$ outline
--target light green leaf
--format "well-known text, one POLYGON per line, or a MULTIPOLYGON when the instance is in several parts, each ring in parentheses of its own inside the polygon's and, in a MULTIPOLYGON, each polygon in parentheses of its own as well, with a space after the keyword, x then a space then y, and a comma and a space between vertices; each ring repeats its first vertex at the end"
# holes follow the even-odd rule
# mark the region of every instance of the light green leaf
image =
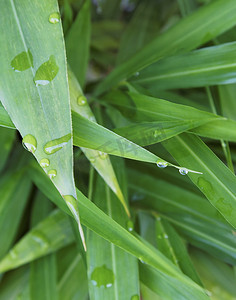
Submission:
MULTIPOLYGON (((80 227, 78 211, 75 199, 76 195, 73 176, 72 147, 72 134, 70 108, 65 55, 64 43, 57 0, 44 0, 37 3, 28 1, 4 0, 0 14, 0 18, 3 29, 0 38, 1 45, 5 45, 2 49, 0 58, 1 62, 0 83, 0 98, 14 124, 22 136, 25 147, 33 153, 39 163, 43 159, 47 159, 46 173, 51 172, 51 178, 61 194, 70 197, 70 202, 66 196, 65 199, 80 227), (14 41, 14 47, 8 47, 8 40, 14 41)), ((80 232, 83 240, 82 228, 80 232)))
POLYGON ((216 46, 205 48, 177 56, 173 56, 162 60, 142 70, 135 78, 131 79, 132 82, 139 84, 152 91, 170 89, 180 88, 201 87, 219 84, 229 84, 235 82, 236 65, 234 62, 236 57, 235 53, 236 47, 236 43, 233 42, 216 46))
POLYGON ((207 6, 201 8, 191 15, 181 20, 179 23, 156 38, 143 48, 127 62, 119 65, 105 80, 101 82, 96 91, 96 94, 100 94, 121 81, 129 77, 138 71, 164 57, 189 51, 194 49, 226 31, 235 25, 236 21, 234 16, 236 11, 236 4, 234 0, 217 0, 207 6))

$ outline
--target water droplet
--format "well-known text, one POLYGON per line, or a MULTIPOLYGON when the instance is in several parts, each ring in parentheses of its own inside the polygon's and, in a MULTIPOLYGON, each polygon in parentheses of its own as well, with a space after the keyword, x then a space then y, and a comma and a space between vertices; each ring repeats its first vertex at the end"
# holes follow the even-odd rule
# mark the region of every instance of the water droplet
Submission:
POLYGON ((17 259, 18 255, 17 251, 15 250, 17 249, 12 248, 14 249, 10 250, 9 254, 12 260, 13 258, 13 260, 16 259, 17 259))
POLYGON ((91 163, 95 163, 96 159, 93 157, 89 158, 89 159, 91 163))
POLYGON ((79 106, 82 106, 87 104, 87 100, 85 96, 80 96, 77 98, 77 102, 79 106))
POLYGON ((213 197, 215 193, 214 191, 211 183, 203 177, 199 177, 197 183, 198 187, 202 190, 202 192, 208 196, 208 197, 213 198, 213 197))
POLYGON ((103 266, 95 268, 91 275, 91 280, 94 286, 101 287, 109 288, 110 287, 113 285, 115 277, 113 272, 110 268, 109 270, 104 264, 103 266))
POLYGON ((35 137, 33 135, 29 134, 25 136, 24 135, 24 139, 23 137, 22 143, 25 149, 33 153, 36 151, 37 147, 37 141, 35 137))
POLYGON ((55 57, 52 55, 51 55, 48 61, 44 62, 38 69, 36 72, 34 79, 34 81, 37 87, 38 86, 43 85, 43 86, 49 84, 56 76, 58 72, 59 68, 57 64, 56 63, 55 57))
POLYGON ((47 173, 49 177, 51 180, 57 176, 57 171, 54 169, 51 170, 47 172, 49 173, 47 173))
POLYGON ((156 219, 157 221, 161 221, 161 217, 159 215, 156 219))
POLYGON ((139 298, 140 300, 139 295, 135 294, 137 295, 133 295, 130 300, 139 300, 139 298))
POLYGON ((159 130, 155 130, 153 133, 153 135, 155 138, 159 136, 158 135, 160 134, 160 131, 159 130))
POLYGON ((40 166, 43 168, 45 168, 49 166, 50 164, 50 163, 49 159, 45 158, 43 159, 41 159, 40 162, 40 166))
POLYGON ((45 248, 44 249, 49 247, 49 242, 46 236, 43 232, 36 230, 35 229, 32 233, 32 238, 36 243, 40 245, 41 248, 45 248))
POLYGON ((137 77, 141 74, 138 72, 137 72, 133 75, 137 77))
POLYGON ((188 174, 188 170, 184 168, 180 169, 179 168, 179 173, 182 175, 187 175, 188 174))
POLYGON ((30 68, 31 67, 33 67, 33 57, 29 49, 28 52, 22 52, 15 57, 11 62, 11 66, 13 70, 17 72, 24 71, 30 68))
POLYGON ((164 161, 157 161, 157 166, 160 168, 166 168, 168 165, 168 163, 164 161))
POLYGON ((102 159, 106 159, 108 156, 108 154, 103 152, 99 151, 99 157, 102 159))
POLYGON ((144 259, 143 261, 143 257, 139 257, 140 262, 144 264, 145 264, 144 259))
POLYGON ((225 199, 223 197, 219 198, 216 202, 215 205, 217 209, 226 215, 230 216, 232 214, 233 208, 231 204, 225 199))
POLYGON ((126 224, 126 226, 128 230, 128 231, 132 232, 134 228, 134 225, 132 221, 130 220, 128 220, 126 224))
POLYGON ((64 147, 68 142, 71 138, 71 134, 68 134, 60 138, 50 141, 49 142, 45 144, 44 148, 44 152, 49 155, 54 153, 58 151, 64 147))
POLYGON ((60 14, 57 12, 53 12, 55 13, 50 14, 49 18, 49 22, 53 24, 59 23, 60 19, 60 14))
POLYGON ((168 239, 168 235, 166 234, 165 234, 162 236, 166 239, 168 239))

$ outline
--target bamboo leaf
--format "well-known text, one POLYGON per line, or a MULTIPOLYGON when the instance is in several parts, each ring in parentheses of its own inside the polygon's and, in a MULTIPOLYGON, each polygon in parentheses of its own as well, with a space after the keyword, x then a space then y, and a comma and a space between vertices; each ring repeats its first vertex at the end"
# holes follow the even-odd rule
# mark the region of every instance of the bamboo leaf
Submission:
POLYGON ((208 86, 220 84, 230 84, 235 82, 235 70, 236 72, 235 55, 236 43, 232 42, 216 46, 205 48, 177 56, 173 56, 162 60, 146 68, 140 72, 138 76, 130 80, 135 83, 139 84, 152 91, 170 89, 208 86))
MULTIPOLYGON (((76 195, 73 176, 72 161, 72 134, 68 87, 64 43, 57 2, 53 0, 49 1, 44 0, 39 3, 25 1, 4 0, 0 14, 2 26, 4 24, 0 39, 0 43, 6 46, 1 50, 0 95, 1 101, 9 114, 14 124, 22 136, 25 147, 33 153, 39 163, 43 160, 41 164, 45 169, 62 195, 66 196, 65 199, 73 213, 80 227, 78 210, 75 199, 76 195), (14 43, 14 47, 9 47, 5 41, 11 39, 14 43)), ((82 229, 80 228, 81 235, 83 239, 82 229)))
POLYGON ((176 25, 164 33, 154 39, 137 53, 127 62, 119 65, 105 80, 101 82, 96 91, 96 95, 102 93, 112 86, 127 78, 149 65, 164 57, 189 51, 196 48, 217 36, 234 26, 236 22, 234 16, 236 9, 236 4, 234 0, 230 0, 226 2, 223 0, 217 0, 219 1, 214 1, 210 4, 201 8, 191 15, 183 19, 176 25))

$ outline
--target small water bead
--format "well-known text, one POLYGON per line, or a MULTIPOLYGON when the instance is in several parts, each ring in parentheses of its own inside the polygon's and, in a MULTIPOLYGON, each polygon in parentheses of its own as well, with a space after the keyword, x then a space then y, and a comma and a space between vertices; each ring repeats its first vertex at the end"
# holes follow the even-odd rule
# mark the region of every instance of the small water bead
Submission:
POLYGON ((108 156, 108 154, 103 152, 99 151, 99 157, 102 159, 106 159, 108 156))
POLYGON ((50 83, 56 76, 59 70, 59 66, 57 64, 54 56, 52 55, 51 55, 48 61, 44 62, 37 70, 34 78, 34 82, 37 87, 40 86, 44 86, 50 83))
POLYGON ((94 286, 101 287, 109 288, 110 287, 113 285, 115 278, 114 274, 112 270, 106 267, 106 265, 103 265, 103 266, 95 268, 91 275, 91 280, 94 286))
POLYGON ((182 175, 187 175, 188 174, 188 170, 184 168, 180 169, 179 168, 179 173, 182 175))
POLYGON ((55 24, 59 23, 60 19, 60 14, 57 12, 53 12, 55 13, 50 14, 49 19, 48 19, 51 24, 55 24))
POLYGON ((134 225, 132 221, 130 220, 128 220, 126 224, 126 226, 129 232, 132 232, 134 228, 134 225))
POLYGON ((65 146, 66 146, 68 142, 71 138, 71 134, 70 133, 60 138, 50 141, 49 142, 45 144, 44 148, 44 152, 49 155, 53 154, 61 149, 65 146))
POLYGON ((137 77, 141 74, 138 72, 137 72, 133 75, 137 77))
POLYGON ((36 243, 40 245, 41 248, 45 248, 44 249, 49 247, 49 243, 48 239, 44 233, 40 231, 36 230, 35 229, 32 233, 32 238, 36 243))
POLYGON ((80 96, 77 98, 77 102, 79 106, 83 106, 87 104, 87 100, 85 96, 80 96))
POLYGON ((33 153, 36 151, 37 147, 37 141, 35 137, 33 135, 29 134, 25 136, 24 135, 24 139, 23 137, 22 143, 25 149, 33 153))
POLYGON ((50 163, 49 159, 45 158, 43 159, 41 159, 40 162, 40 166, 43 168, 45 168, 49 166, 50 164, 50 163))
POLYGON ((168 165, 168 163, 164 161, 158 161, 157 164, 158 167, 161 168, 166 168, 168 165))
POLYGON ((32 54, 29 49, 28 52, 22 52, 16 56, 15 57, 11 62, 11 66, 14 71, 19 72, 24 71, 30 68, 31 67, 33 67, 33 58, 32 54))
POLYGON ((165 234, 162 236, 166 239, 168 239, 168 235, 166 234, 165 234))
POLYGON ((56 177, 57 175, 57 171, 54 169, 51 170, 47 172, 49 173, 47 173, 50 179, 52 179, 56 177))
POLYGON ((155 130, 153 133, 153 135, 155 138, 159 136, 160 132, 159 130, 155 130))

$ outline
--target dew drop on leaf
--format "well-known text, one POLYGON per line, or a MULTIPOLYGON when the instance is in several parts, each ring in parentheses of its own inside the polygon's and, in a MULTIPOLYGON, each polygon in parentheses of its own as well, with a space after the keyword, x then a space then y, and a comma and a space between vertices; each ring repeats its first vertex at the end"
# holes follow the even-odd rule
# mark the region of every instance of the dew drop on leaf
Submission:
POLYGON ((183 168, 184 169, 179 169, 179 173, 182 175, 187 175, 188 174, 188 170, 183 168))
POLYGON ((99 151, 99 157, 102 159, 106 159, 108 156, 108 154, 101 151, 99 151))
POLYGON ((56 76, 59 70, 59 68, 53 55, 51 55, 48 61, 45 62, 40 66, 36 72, 34 79, 34 84, 35 82, 36 86, 43 86, 49 84, 56 76))
POLYGON ((47 142, 44 147, 44 152, 49 155, 50 155, 58 151, 63 148, 63 147, 67 145, 68 141, 71 139, 71 135, 70 133, 60 138, 47 142))
POLYGON ((50 179, 52 179, 56 177, 57 175, 57 171, 54 169, 51 170, 47 172, 49 173, 47 173, 50 179))
POLYGON ((35 230, 32 233, 32 238, 35 242, 39 244, 41 248, 48 248, 49 246, 49 242, 46 236, 42 232, 35 230))
POLYGON ((33 57, 29 49, 28 52, 22 52, 15 57, 11 62, 11 66, 14 71, 19 72, 24 71, 30 68, 31 67, 33 67, 33 57))
POLYGON ((25 136, 24 135, 24 139, 23 137, 22 143, 25 149, 33 153, 36 151, 37 147, 37 141, 35 137, 33 135, 29 134, 25 136))
POLYGON ((164 161, 158 161, 157 164, 158 167, 161 168, 166 168, 168 165, 168 163, 164 161))
POLYGON ((128 220, 126 224, 126 226, 128 230, 128 231, 132 232, 134 228, 134 225, 132 221, 130 220, 128 220))
POLYGON ((87 104, 87 100, 86 97, 82 96, 80 96, 77 98, 77 102, 79 106, 82 106, 87 104))
POLYGON ((109 288, 110 287, 113 285, 115 277, 113 271, 105 266, 104 264, 103 266, 95 268, 92 273, 91 276, 91 280, 94 286, 101 287, 109 288))
POLYGON ((49 166, 50 164, 50 163, 49 159, 45 158, 44 158, 40 160, 40 166, 43 168, 45 168, 49 166))
POLYGON ((55 13, 50 14, 49 18, 49 22, 52 24, 56 24, 59 23, 60 19, 60 14, 57 12, 53 12, 55 13))

